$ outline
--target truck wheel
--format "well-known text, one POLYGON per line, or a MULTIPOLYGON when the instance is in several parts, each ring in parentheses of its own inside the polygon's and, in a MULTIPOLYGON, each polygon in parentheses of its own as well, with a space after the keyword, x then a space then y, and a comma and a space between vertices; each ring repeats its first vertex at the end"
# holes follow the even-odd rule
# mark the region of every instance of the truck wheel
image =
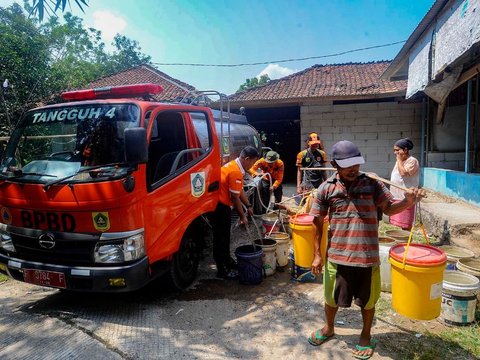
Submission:
POLYGON ((172 266, 170 272, 170 278, 173 285, 177 290, 182 290, 189 286, 194 280, 197 274, 199 263, 199 251, 198 244, 192 234, 187 232, 183 238, 179 250, 173 256, 172 266))

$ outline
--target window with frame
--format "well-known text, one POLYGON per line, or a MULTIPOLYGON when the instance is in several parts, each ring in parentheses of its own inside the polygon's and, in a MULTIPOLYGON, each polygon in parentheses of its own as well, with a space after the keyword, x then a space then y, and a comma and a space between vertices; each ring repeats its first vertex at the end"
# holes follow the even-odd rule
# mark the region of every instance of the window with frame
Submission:
POLYGON ((150 119, 150 121, 154 121, 152 125, 151 136, 149 147, 149 161, 147 167, 147 175, 149 184, 154 187, 162 184, 168 179, 184 171, 197 162, 210 150, 212 141, 212 136, 210 127, 208 121, 208 116, 202 112, 186 112, 167 110, 157 114, 156 119, 150 119))

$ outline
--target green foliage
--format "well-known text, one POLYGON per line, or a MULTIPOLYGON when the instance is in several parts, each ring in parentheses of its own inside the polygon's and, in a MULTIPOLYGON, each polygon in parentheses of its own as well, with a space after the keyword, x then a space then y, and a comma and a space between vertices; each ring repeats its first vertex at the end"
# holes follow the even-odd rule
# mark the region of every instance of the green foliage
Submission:
POLYGON ((121 35, 117 34, 114 38, 114 42, 113 43, 116 49, 110 59, 109 63, 106 65, 105 72, 109 73, 113 73, 121 71, 130 68, 130 67, 151 62, 151 57, 138 52, 142 49, 139 46, 137 41, 133 40, 121 35))
MULTIPOLYGON (((0 138, 9 134, 25 111, 40 104, 46 104, 58 101, 60 93, 65 90, 83 87, 95 79, 145 63, 150 63, 150 56, 141 53, 138 42, 117 34, 113 42, 114 49, 112 53, 106 52, 105 45, 101 39, 101 32, 93 28, 83 29, 83 19, 66 12, 62 24, 57 17, 51 17, 44 23, 40 23, 35 19, 30 19, 17 3, 7 8, 0 8, 0 51, 2 58, 0 65, 0 85, 8 78, 8 87, 0 86, 0 138)), ((31 11, 27 2, 26 10, 31 11)))
MULTIPOLYGON (((70 0, 32 0, 32 6, 29 10, 30 14, 33 14, 34 16, 38 16, 39 20, 42 21, 46 12, 50 17, 58 11, 61 6, 61 11, 64 12, 68 3, 69 8, 71 8, 70 0)), ((75 4, 79 7, 82 12, 84 12, 83 6, 88 6, 87 0, 74 0, 75 4)))
POLYGON ((49 52, 48 39, 44 36, 40 35, 34 23, 26 18, 19 5, 14 4, 8 9, 0 8, 0 51, 2 58, 0 65, 0 75, 1 85, 7 78, 9 83, 15 85, 4 88, 0 91, 0 114, 1 134, 8 134, 23 112, 24 107, 32 107, 37 99, 46 97, 49 91, 47 76, 49 68, 49 52))
POLYGON ((254 77, 246 80, 244 84, 240 85, 239 89, 236 91, 238 92, 242 91, 268 83, 270 80, 269 76, 266 74, 260 76, 260 78, 254 77))

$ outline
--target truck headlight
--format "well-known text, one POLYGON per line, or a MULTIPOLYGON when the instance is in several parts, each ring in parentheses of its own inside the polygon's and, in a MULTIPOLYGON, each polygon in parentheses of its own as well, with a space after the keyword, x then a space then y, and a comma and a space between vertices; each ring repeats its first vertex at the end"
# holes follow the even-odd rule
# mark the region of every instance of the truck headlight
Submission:
POLYGON ((15 248, 11 237, 10 234, 2 230, 0 230, 0 248, 4 249, 5 251, 12 252, 16 252, 16 250, 15 248))
POLYGON ((119 263, 139 259, 145 255, 145 249, 143 232, 120 240, 103 244, 99 242, 95 248, 94 254, 95 262, 100 263, 119 263))

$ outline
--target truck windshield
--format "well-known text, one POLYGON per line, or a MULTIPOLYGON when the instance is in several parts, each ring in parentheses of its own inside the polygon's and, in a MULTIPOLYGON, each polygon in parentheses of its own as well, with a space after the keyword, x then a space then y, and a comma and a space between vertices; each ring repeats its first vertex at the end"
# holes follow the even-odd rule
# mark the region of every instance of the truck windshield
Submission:
POLYGON ((59 106, 35 109, 28 112, 13 133, 3 155, 0 173, 4 176, 13 177, 30 182, 48 182, 65 177, 69 177, 74 180, 80 180, 85 179, 85 172, 80 172, 82 179, 75 179, 74 175, 82 168, 116 164, 124 162, 124 132, 126 128, 139 126, 139 108, 133 104, 92 104, 80 105, 59 106))

